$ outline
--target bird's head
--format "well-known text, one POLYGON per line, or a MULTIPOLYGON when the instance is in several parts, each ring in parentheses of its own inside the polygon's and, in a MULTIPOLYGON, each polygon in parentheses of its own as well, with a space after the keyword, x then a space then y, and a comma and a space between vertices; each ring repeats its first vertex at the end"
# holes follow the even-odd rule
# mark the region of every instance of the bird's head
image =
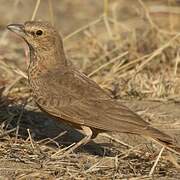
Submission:
POLYGON ((37 50, 40 48, 42 50, 46 50, 48 51, 55 46, 61 44, 62 47, 62 41, 60 36, 58 32, 51 24, 47 22, 35 21, 28 21, 23 24, 11 24, 6 27, 11 31, 14 32, 21 37, 27 42, 29 46, 36 50, 37 50))
POLYGON ((67 61, 64 52, 62 39, 59 33, 58 32, 50 23, 41 21, 28 21, 23 24, 11 24, 6 27, 11 31, 14 32, 26 41, 30 49, 30 55, 32 55, 30 59, 30 62, 37 62, 37 60, 42 61, 41 63, 45 63, 43 64, 47 66, 53 65, 51 66, 60 65, 67 65, 67 61))

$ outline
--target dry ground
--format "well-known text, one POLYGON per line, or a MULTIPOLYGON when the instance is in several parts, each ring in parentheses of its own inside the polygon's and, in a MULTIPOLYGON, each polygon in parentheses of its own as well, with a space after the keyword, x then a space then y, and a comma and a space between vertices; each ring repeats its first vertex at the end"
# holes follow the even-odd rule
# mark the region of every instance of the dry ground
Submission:
POLYGON ((76 0, 31 1, 25 0, 0 0, 0 25, 0 87, 1 91, 0 106, 0 179, 180 179, 180 169, 178 165, 180 159, 179 155, 171 154, 155 143, 138 136, 120 134, 100 135, 94 141, 65 158, 60 158, 68 146, 82 138, 81 134, 73 129, 51 119, 38 110, 31 97, 31 93, 28 87, 26 76, 27 62, 28 64, 27 48, 22 40, 8 32, 5 28, 8 23, 22 22, 33 19, 39 19, 51 21, 63 33, 65 48, 68 56, 81 70, 105 89, 115 98, 128 106, 139 114, 154 126, 171 135, 180 143, 180 72, 179 68, 180 52, 180 2, 176 0, 149 0, 145 1, 141 0, 110 0, 99 1, 93 0, 86 1, 76 0), (157 165, 155 163, 158 157, 157 165))

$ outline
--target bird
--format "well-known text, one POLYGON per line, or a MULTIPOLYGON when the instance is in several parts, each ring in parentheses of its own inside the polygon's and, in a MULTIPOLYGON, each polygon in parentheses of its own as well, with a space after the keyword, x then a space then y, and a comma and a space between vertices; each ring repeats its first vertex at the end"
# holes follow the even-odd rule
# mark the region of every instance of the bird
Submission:
POLYGON ((10 31, 14 32, 22 38, 27 44, 29 48, 30 60, 27 71, 29 84, 32 91, 32 95, 39 108, 50 116, 66 123, 77 129, 82 130, 85 136, 82 139, 65 152, 68 154, 72 152, 80 146, 87 144, 92 139, 96 137, 100 133, 104 133, 113 132, 134 134, 151 138, 158 142, 168 149, 180 152, 180 148, 175 141, 174 138, 158 129, 154 128, 150 123, 143 120, 140 116, 118 101, 114 99, 103 89, 95 82, 77 69, 66 55, 64 50, 62 37, 58 30, 48 22, 44 21, 28 21, 22 24, 9 24, 7 27, 10 31))

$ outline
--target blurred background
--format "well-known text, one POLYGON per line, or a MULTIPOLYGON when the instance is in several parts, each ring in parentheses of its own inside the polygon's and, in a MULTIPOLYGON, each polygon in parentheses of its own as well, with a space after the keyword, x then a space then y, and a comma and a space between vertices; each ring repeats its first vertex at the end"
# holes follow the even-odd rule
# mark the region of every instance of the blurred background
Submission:
MULTIPOLYGON (((37 20, 50 21, 59 31, 63 35, 64 46, 67 56, 80 70, 95 81, 103 88, 114 98, 121 101, 142 116, 145 120, 150 122, 154 126, 171 135, 178 141, 180 141, 180 113, 179 109, 180 97, 180 72, 179 68, 180 54, 180 1, 178 0, 111 0, 41 0, 0 0, 0 86, 1 98, 0 102, 1 134, 10 133, 9 139, 4 141, 2 152, 0 149, 0 157, 4 157, 4 153, 12 161, 9 151, 9 146, 13 149, 13 144, 9 145, 9 141, 15 142, 20 144, 19 151, 28 147, 30 143, 27 129, 30 129, 33 138, 43 139, 48 137, 52 138, 58 134, 62 126, 52 125, 52 121, 43 117, 35 116, 23 110, 36 112, 38 110, 31 97, 31 93, 28 87, 26 71, 28 66, 29 59, 27 46, 21 39, 6 29, 7 24, 14 23, 23 23, 30 20, 37 20), (8 109, 17 105, 19 108, 8 109), (23 103, 27 104, 24 109, 23 103), (8 130, 15 128, 12 132, 8 130), (25 136, 28 140, 24 141, 25 136)), ((152 145, 149 147, 146 140, 139 137, 127 135, 115 135, 114 138, 119 139, 126 144, 128 148, 137 147, 138 151, 132 151, 132 154, 126 154, 126 159, 121 158, 117 164, 106 164, 107 171, 103 173, 97 170, 88 174, 88 178, 100 177, 117 178, 136 176, 144 177, 148 175, 154 162, 156 156, 150 158, 150 154, 159 152, 157 148, 152 145), (131 165, 127 164, 127 158, 131 165), (120 167, 121 171, 117 168, 120 167)), ((176 168, 167 160, 162 159, 154 174, 160 177, 175 177, 176 180, 179 175, 176 168)), ((80 158, 82 165, 89 160, 90 166, 103 159, 93 156, 88 160, 89 155, 80 158)), ((79 162, 77 158, 73 167, 78 173, 78 177, 86 177, 85 166, 83 170, 76 166, 79 162)), ((109 149, 118 155, 125 152, 124 148, 116 144, 112 144, 116 147, 110 147, 109 149)), ((44 150, 38 143, 45 157, 50 157, 56 150, 48 149, 44 150)), ((97 138, 96 142, 112 142, 109 138, 101 136, 97 138)), ((56 172, 51 166, 51 170, 43 169, 43 173, 50 177, 50 174, 56 172)), ((64 169, 64 177, 71 177, 64 169)), ((53 177, 59 177, 61 174, 53 175, 53 177)), ((36 155, 41 159, 37 153, 33 152, 36 155)), ((54 166, 58 169, 60 166, 54 166)), ((72 159, 67 159, 71 162, 72 159)))

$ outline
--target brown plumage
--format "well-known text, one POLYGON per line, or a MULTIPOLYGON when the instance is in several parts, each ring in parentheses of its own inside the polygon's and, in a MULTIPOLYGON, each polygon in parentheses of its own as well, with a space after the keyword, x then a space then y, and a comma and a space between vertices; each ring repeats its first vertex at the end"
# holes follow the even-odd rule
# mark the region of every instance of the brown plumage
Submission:
POLYGON ((112 98, 92 80, 82 73, 77 70, 66 57, 64 52, 62 39, 57 30, 48 23, 46 22, 26 22, 24 25, 20 24, 12 24, 7 27, 12 31, 15 32, 23 38, 29 46, 30 52, 30 62, 28 70, 29 83, 32 90, 34 98, 39 107, 50 115, 57 118, 62 119, 66 122, 73 125, 76 128, 82 129, 86 136, 68 151, 68 153, 83 144, 86 144, 94 135, 94 137, 100 132, 119 132, 135 134, 146 136, 148 136, 158 141, 167 147, 175 149, 180 152, 180 148, 176 146, 172 137, 152 127, 138 115, 112 98))

